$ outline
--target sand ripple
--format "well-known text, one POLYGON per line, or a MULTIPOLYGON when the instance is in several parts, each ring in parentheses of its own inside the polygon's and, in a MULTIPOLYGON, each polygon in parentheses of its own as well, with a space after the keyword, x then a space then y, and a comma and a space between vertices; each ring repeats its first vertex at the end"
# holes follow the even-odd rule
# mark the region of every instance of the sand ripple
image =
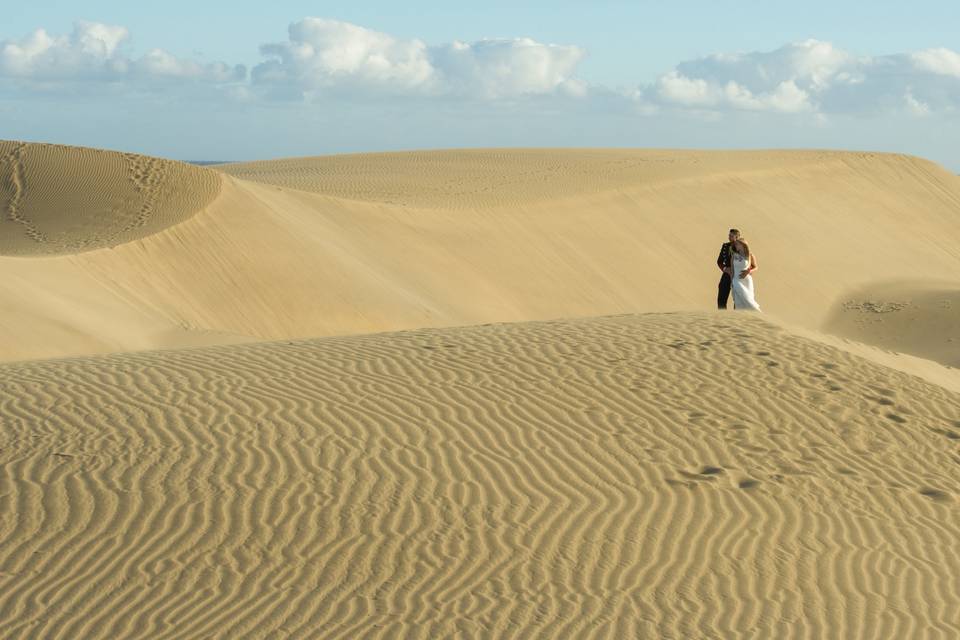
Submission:
POLYGON ((113 246, 150 235, 189 218, 213 200, 219 191, 220 180, 217 172, 173 161, 133 154, 59 145, 0 141, 0 256, 60 255, 113 246))
POLYGON ((0 638, 28 638, 685 637, 950 637, 960 623, 960 506, 957 479, 960 396, 741 314, 667 314, 486 326, 0 365, 0 638))
POLYGON ((257 161, 217 165, 217 169, 241 179, 355 200, 428 208, 465 209, 513 206, 652 185, 703 178, 733 171, 741 173, 761 173, 775 166, 781 169, 816 169, 824 163, 842 167, 842 154, 827 151, 789 152, 688 151, 641 149, 512 149, 477 149, 348 154, 257 161))

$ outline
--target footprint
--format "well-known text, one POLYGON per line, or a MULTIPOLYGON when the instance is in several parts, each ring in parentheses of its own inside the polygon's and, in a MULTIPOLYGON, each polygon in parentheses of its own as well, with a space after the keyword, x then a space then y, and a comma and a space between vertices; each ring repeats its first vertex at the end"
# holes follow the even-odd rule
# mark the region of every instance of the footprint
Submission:
POLYGON ((905 419, 898 415, 893 413, 887 413, 886 417, 896 423, 900 424, 907 423, 906 419, 905 419))
POLYGON ((753 479, 749 478, 742 480, 737 484, 740 489, 749 490, 755 488, 760 485, 760 481, 753 479))
POLYGON ((741 448, 745 450, 753 453, 764 454, 769 454, 771 451, 771 449, 765 447, 746 444, 748 445, 741 445, 741 448))
POLYGON ((693 473, 682 470, 678 470, 678 473, 684 478, 689 480, 702 482, 707 481, 713 482, 717 479, 716 476, 724 471, 717 467, 705 466, 698 472, 693 473))
POLYGON ((919 493, 934 500, 934 501, 941 502, 950 500, 950 494, 934 488, 927 487, 920 489, 919 493))
POLYGON ((960 440, 960 432, 953 431, 946 429, 933 428, 932 431, 941 435, 951 440, 960 440))

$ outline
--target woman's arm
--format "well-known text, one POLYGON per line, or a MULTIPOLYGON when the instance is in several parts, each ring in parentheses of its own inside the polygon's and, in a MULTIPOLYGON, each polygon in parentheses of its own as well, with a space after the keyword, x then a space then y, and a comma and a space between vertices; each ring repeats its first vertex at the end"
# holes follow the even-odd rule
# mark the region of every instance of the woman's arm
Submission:
POLYGON ((753 253, 751 252, 749 260, 748 268, 742 270, 739 275, 739 278, 744 278, 748 275, 753 271, 757 269, 757 265, 755 257, 753 253))

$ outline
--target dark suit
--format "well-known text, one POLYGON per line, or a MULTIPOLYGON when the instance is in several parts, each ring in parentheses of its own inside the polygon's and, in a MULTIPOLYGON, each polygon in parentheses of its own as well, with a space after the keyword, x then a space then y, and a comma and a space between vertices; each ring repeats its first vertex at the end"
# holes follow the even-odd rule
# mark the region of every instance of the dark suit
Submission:
MULTIPOLYGON (((717 301, 718 309, 726 309, 731 288, 731 276, 724 271, 718 285, 718 297, 717 301)), ((731 243, 727 242, 722 245, 717 261, 718 266, 722 268, 730 268, 731 264, 731 243)))

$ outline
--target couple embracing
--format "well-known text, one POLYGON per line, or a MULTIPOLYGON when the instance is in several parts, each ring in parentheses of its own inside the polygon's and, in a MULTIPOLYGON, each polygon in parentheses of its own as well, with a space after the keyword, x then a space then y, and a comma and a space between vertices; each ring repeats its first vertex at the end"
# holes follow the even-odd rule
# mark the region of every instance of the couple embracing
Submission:
POLYGON ((757 262, 748 245, 738 229, 729 229, 728 241, 722 245, 717 261, 718 267, 722 270, 723 274, 718 286, 718 309, 726 309, 729 296, 732 290, 735 309, 761 311, 755 299, 753 279, 750 274, 757 269, 757 262))

